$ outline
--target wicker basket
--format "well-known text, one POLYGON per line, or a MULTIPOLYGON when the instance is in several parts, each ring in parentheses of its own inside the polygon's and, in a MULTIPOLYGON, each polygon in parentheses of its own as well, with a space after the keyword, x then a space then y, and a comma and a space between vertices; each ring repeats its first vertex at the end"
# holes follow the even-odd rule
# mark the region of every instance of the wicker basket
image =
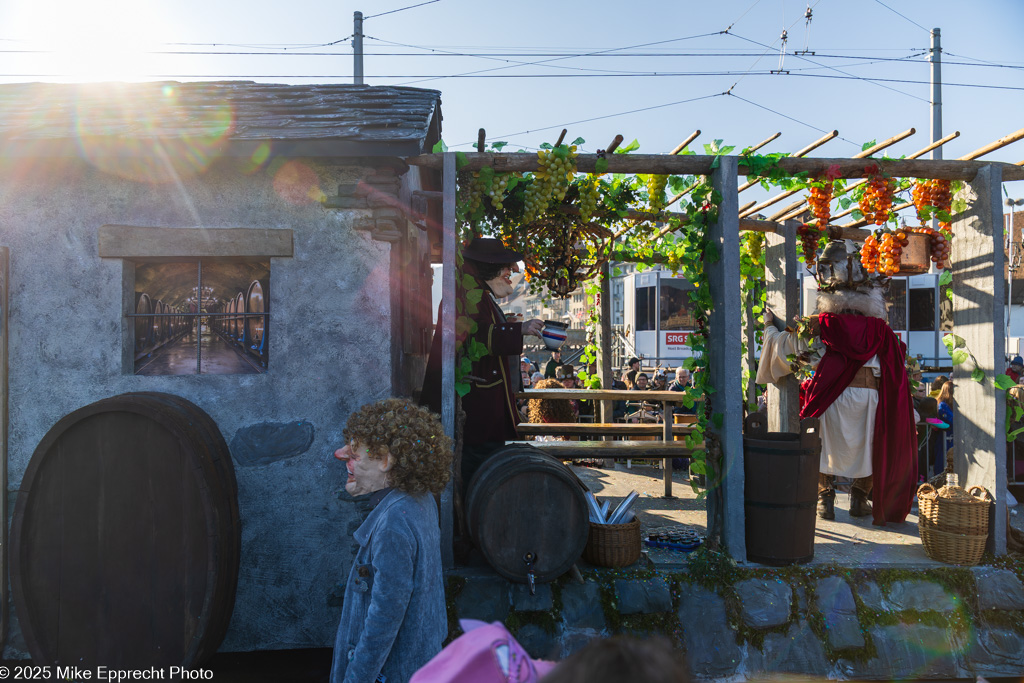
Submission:
POLYGON ((919 519, 919 533, 926 553, 931 558, 948 564, 965 565, 977 565, 984 551, 988 535, 991 496, 984 487, 975 486, 966 491, 957 485, 946 485, 937 490, 930 484, 923 484, 918 491, 919 519))
POLYGON ((635 563, 640 557, 642 547, 640 525, 640 520, 634 517, 633 521, 623 524, 610 525, 590 523, 589 537, 583 553, 583 558, 593 565, 605 567, 624 567, 635 563))

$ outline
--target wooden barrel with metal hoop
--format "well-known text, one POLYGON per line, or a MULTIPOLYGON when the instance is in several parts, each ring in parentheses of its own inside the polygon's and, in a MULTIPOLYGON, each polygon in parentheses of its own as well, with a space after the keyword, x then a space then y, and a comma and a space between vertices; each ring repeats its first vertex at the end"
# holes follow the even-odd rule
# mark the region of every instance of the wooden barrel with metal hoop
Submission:
POLYGON ((818 477, 821 446, 819 426, 816 418, 801 420, 800 433, 768 433, 766 415, 754 413, 746 418, 744 428, 745 518, 747 560, 773 566, 807 563, 813 559, 818 477))
POLYGON ((477 547, 491 566, 502 576, 514 582, 528 583, 531 570, 536 582, 550 582, 567 572, 582 554, 589 534, 589 513, 584 493, 585 487, 575 474, 558 460, 530 446, 518 444, 501 447, 480 467, 469 484, 465 507, 469 533, 477 547))

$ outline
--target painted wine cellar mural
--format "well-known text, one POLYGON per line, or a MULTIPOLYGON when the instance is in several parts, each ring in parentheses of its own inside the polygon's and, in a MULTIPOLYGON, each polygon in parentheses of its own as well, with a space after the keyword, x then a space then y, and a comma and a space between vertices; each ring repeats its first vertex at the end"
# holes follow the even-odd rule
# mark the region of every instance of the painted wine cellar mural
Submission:
POLYGON ((269 261, 235 263, 203 260, 177 263, 145 263, 136 267, 135 308, 130 315, 134 320, 135 375, 231 374, 253 374, 266 372, 269 365, 269 261))

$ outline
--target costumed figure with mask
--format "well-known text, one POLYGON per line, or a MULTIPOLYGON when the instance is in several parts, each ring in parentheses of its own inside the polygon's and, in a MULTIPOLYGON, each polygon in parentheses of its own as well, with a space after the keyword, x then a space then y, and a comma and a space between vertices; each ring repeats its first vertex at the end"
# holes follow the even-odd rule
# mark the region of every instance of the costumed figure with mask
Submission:
POLYGON ((817 312, 796 331, 789 328, 781 332, 774 324, 770 311, 765 314, 764 344, 756 381, 760 383, 776 383, 804 362, 814 368, 814 375, 802 392, 800 418, 820 417, 822 447, 818 492, 818 516, 834 520, 835 480, 837 476, 853 478, 850 509, 851 516, 873 516, 874 525, 903 522, 910 510, 917 482, 917 450, 915 421, 905 363, 906 347, 888 326, 883 292, 884 282, 869 279, 856 252, 849 252, 844 241, 834 241, 828 244, 818 261, 816 277, 818 281, 817 312), (867 502, 873 490, 874 506, 867 502))
MULTIPOLYGON (((522 387, 520 364, 524 334, 540 337, 544 322, 536 319, 523 322, 509 322, 495 301, 513 293, 512 274, 519 271, 517 263, 524 255, 507 248, 498 239, 478 237, 462 249, 464 263, 463 272, 472 276, 484 293, 472 318, 476 328, 468 336, 487 347, 488 354, 473 363, 468 377, 472 387, 461 403, 466 416, 464 428, 461 473, 463 491, 467 487, 473 475, 483 462, 506 441, 519 439, 516 428, 519 418, 515 395, 522 387)), ((427 366, 420 403, 441 414, 441 317, 439 313, 427 366)))

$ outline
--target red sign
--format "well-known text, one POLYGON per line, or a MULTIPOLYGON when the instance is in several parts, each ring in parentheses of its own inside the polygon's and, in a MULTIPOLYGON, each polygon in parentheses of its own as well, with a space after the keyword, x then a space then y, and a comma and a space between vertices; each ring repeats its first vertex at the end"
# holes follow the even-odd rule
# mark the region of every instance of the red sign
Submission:
POLYGON ((686 346, 689 334, 688 332, 666 332, 666 345, 669 347, 679 347, 686 346))

